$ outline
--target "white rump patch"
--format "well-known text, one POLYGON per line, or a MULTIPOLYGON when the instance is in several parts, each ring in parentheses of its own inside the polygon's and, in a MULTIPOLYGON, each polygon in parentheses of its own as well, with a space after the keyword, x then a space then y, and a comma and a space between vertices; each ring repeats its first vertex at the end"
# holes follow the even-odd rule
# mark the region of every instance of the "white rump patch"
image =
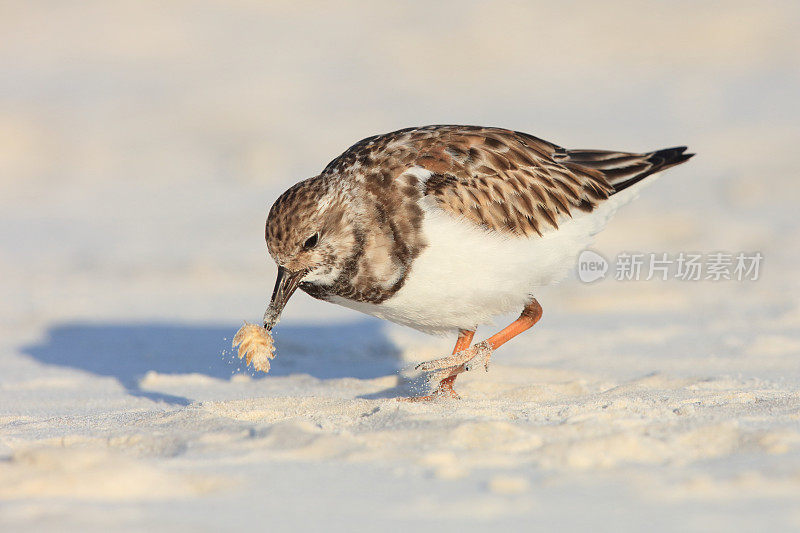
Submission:
POLYGON ((424 184, 433 174, 431 171, 422 167, 413 167, 406 170, 397 177, 401 178, 402 176, 409 175, 413 176, 419 180, 419 182, 424 184))

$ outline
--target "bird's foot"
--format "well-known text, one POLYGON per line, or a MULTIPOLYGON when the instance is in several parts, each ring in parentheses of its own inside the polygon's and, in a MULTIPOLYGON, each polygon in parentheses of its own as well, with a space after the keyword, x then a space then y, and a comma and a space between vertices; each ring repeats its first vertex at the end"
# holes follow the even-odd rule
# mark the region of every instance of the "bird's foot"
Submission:
POLYGON ((425 396, 406 398, 400 399, 404 401, 415 402, 430 401, 452 398, 460 399, 459 395, 453 388, 453 382, 459 374, 481 368, 488 372, 490 358, 493 352, 493 347, 487 340, 466 349, 458 352, 450 356, 418 364, 415 368, 426 373, 426 381, 430 384, 436 383, 437 387, 433 393, 425 396))
POLYGON ((478 368, 481 366, 488 372, 489 362, 494 349, 489 342, 484 341, 464 350, 460 351, 450 356, 422 363, 416 366, 416 369, 429 373, 428 380, 432 382, 437 380, 441 381, 452 375, 455 375, 478 368))
POLYGON ((427 374, 426 381, 430 384, 437 383, 437 388, 432 394, 420 397, 408 398, 407 401, 429 401, 450 398, 461 399, 453 388, 453 383, 457 375, 480 368, 488 371, 490 358, 493 352, 493 347, 489 342, 485 341, 450 356, 422 363, 416 366, 416 369, 421 370, 427 374))
POLYGON ((470 348, 470 350, 474 350, 475 355, 464 364, 464 371, 468 372, 482 367, 488 373, 490 360, 493 353, 493 346, 487 341, 483 341, 470 348))

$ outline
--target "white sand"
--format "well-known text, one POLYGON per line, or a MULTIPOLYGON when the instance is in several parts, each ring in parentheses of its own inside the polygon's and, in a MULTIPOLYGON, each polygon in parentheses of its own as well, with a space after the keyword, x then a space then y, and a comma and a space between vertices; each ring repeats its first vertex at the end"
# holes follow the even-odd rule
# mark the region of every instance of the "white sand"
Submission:
POLYGON ((410 10, 357 6, 303 9, 285 4, 171 2, 164 4, 8 4, 0 21, 0 289, 0 530, 135 531, 295 530, 312 525, 329 531, 539 529, 566 531, 785 531, 800 528, 800 231, 798 223, 798 10, 797 3, 654 4, 633 9, 587 3, 565 15, 550 6, 429 5, 410 10), (475 372, 457 379, 462 401, 409 405, 392 399, 415 391, 412 363, 448 354, 453 340, 428 337, 296 294, 275 332, 278 355, 268 376, 249 374, 229 347, 241 319, 261 316, 276 274, 261 239, 268 204, 293 181, 310 175, 359 137, 412 124, 445 122, 494 124, 518 128, 569 146, 644 150, 685 143, 700 155, 661 179, 616 218, 594 247, 608 258, 620 251, 762 251, 766 260, 758 282, 567 282, 536 295, 546 311, 539 326, 495 353, 489 373, 475 372))

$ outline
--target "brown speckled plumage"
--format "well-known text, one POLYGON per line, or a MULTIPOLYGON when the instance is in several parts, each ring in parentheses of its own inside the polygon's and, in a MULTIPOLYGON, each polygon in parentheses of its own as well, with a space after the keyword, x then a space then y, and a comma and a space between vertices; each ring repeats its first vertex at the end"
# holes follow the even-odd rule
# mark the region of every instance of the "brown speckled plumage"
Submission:
POLYGON ((530 135, 505 129, 468 126, 429 126, 402 130, 361 140, 327 165, 319 176, 304 181, 287 190, 273 205, 267 221, 266 236, 269 249, 278 264, 295 271, 324 263, 325 269, 316 280, 301 282, 301 289, 321 300, 333 295, 360 302, 381 303, 401 289, 414 260, 426 246, 420 230, 423 218, 423 197, 454 217, 461 217, 491 232, 498 232, 519 238, 537 238, 579 212, 591 212, 603 200, 649 175, 689 159, 683 147, 642 154, 587 150, 568 150, 530 135), (303 244, 313 234, 319 234, 319 245, 304 251, 303 244))

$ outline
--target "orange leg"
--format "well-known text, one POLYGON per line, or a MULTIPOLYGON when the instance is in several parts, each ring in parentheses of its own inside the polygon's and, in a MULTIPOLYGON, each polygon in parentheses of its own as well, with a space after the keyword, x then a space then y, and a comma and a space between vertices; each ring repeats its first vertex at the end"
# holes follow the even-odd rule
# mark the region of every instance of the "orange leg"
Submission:
POLYGON ((514 322, 496 334, 492 336, 484 342, 489 344, 491 349, 495 349, 521 333, 529 329, 541 319, 543 312, 542 308, 536 299, 533 299, 523 310, 519 318, 514 322))
MULTIPOLYGON (((457 376, 457 374, 446 377, 440 382, 437 389, 433 394, 435 396, 449 396, 455 398, 460 398, 453 388, 453 384, 457 376)), ((453 350, 453 354, 466 350, 470 347, 475 331, 465 330, 460 330, 456 344, 453 350)))
POLYGON ((529 329, 539 321, 544 311, 536 299, 532 299, 530 303, 524 308, 519 318, 501 331, 482 342, 475 345, 471 348, 467 348, 472 339, 474 332, 462 330, 452 356, 420 364, 417 368, 431 372, 435 372, 434 377, 442 376, 437 390, 431 395, 414 399, 417 400, 427 400, 445 396, 458 398, 458 394, 453 389, 453 383, 458 374, 473 369, 476 363, 482 363, 487 370, 489 359, 494 349, 499 347, 521 333, 529 329))

